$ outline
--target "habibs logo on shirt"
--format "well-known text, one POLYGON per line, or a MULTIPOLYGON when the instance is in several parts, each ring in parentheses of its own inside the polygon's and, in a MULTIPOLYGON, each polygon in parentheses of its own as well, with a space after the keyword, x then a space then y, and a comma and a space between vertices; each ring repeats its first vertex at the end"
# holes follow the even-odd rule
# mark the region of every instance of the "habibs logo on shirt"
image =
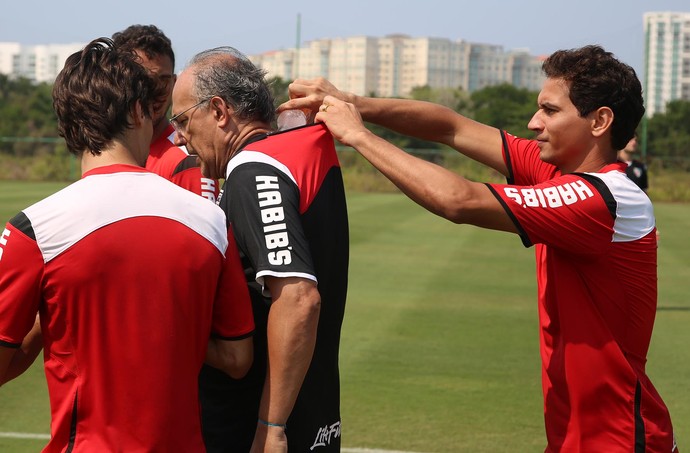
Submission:
POLYGON ((10 234, 10 230, 6 229, 5 228, 0 238, 0 261, 2 258, 2 256, 4 252, 4 248, 6 245, 10 234))
POLYGON ((201 183, 201 196, 209 200, 214 203, 216 203, 216 199, 215 195, 216 189, 216 181, 212 179, 203 177, 200 179, 201 183))
POLYGON ((282 197, 279 191, 278 177, 272 176, 257 176, 256 180, 261 219, 262 220, 266 246, 269 251, 268 256, 269 263, 273 265, 286 265, 292 263, 291 251, 285 218, 284 210, 281 205, 282 201, 282 197))
POLYGON ((573 182, 557 186, 542 188, 527 187, 523 188, 511 187, 504 187, 504 191, 506 195, 524 208, 531 207, 556 208, 571 204, 594 196, 594 194, 582 179, 573 182))

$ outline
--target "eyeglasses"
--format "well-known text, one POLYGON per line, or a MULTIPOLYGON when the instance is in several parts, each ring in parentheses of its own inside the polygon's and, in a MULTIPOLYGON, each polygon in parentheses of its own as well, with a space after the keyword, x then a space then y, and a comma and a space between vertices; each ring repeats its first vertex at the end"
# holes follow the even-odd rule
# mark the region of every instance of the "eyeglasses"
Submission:
POLYGON ((197 107, 198 107, 204 103, 209 101, 213 96, 211 96, 186 109, 170 118, 170 123, 174 128, 177 133, 184 131, 182 125, 178 122, 178 118, 187 112, 197 107))

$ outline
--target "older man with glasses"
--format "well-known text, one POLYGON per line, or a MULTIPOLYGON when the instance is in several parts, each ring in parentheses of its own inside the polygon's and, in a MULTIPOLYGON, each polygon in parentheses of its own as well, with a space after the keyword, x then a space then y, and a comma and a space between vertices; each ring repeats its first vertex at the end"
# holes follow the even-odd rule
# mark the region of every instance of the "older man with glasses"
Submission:
POLYGON ((199 158, 205 177, 226 179, 218 201, 233 229, 243 260, 252 299, 256 328, 254 365, 244 379, 234 380, 208 367, 201 371, 200 388, 205 443, 209 452, 251 451, 279 451, 306 452, 316 449, 320 452, 340 452, 340 421, 338 352, 347 288, 349 238, 346 206, 342 177, 332 137, 323 125, 312 125, 274 133, 275 108, 263 71, 257 68, 244 56, 232 48, 218 48, 198 54, 181 73, 173 92, 173 124, 177 132, 177 142, 199 158))

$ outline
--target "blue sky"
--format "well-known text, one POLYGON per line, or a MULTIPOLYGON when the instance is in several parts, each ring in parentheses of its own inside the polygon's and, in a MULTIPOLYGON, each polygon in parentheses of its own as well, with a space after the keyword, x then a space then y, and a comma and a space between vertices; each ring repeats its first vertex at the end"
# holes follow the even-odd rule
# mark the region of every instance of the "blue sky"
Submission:
POLYGON ((525 0, 520 2, 507 0, 426 0, 422 1, 390 0, 307 1, 297 0, 240 2, 211 0, 181 1, 120 0, 113 2, 97 2, 81 0, 44 1, 28 0, 10 0, 0 7, 0 40, 30 44, 85 42, 101 36, 107 36, 134 23, 157 25, 171 38, 178 62, 178 70, 195 52, 220 45, 230 45, 248 54, 296 46, 297 14, 301 15, 301 41, 361 35, 374 36, 401 33, 415 37, 429 36, 502 45, 507 49, 528 48, 532 54, 548 54, 559 49, 576 47, 587 44, 600 44, 640 72, 643 64, 643 43, 642 14, 646 11, 690 11, 689 0, 525 0))

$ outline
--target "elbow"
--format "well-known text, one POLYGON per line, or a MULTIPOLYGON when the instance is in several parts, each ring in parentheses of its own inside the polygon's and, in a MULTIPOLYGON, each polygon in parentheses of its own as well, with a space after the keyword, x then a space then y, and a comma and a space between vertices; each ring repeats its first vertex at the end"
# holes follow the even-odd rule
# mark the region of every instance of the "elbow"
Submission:
POLYGON ((253 337, 249 337, 241 340, 213 340, 209 345, 209 349, 206 360, 207 364, 220 370, 234 379, 241 379, 248 373, 253 363, 254 352, 253 347, 253 337))
POLYGON ((240 379, 246 376, 250 369, 252 365, 254 357, 250 356, 243 360, 238 360, 231 366, 226 367, 223 371, 227 374, 234 379, 240 379))
POLYGON ((441 212, 440 216, 456 224, 463 224, 468 223, 466 220, 467 216, 465 212, 462 207, 456 206, 446 206, 441 212))
POLYGON ((321 309, 321 301, 320 294, 315 285, 305 296, 300 299, 297 306, 294 328, 295 328, 294 332, 300 332, 307 337, 315 338, 321 309))
POLYGON ((319 292, 315 290, 311 297, 306 301, 305 306, 305 310, 309 318, 318 318, 320 314, 321 306, 321 300, 319 292))
POLYGON ((234 359, 231 367, 229 367, 224 371, 234 379, 241 379, 248 373, 253 363, 254 354, 253 345, 253 337, 252 337, 241 340, 241 344, 234 353, 234 359))
POLYGON ((321 297, 316 285, 311 283, 306 286, 304 290, 296 300, 296 313, 299 313, 301 318, 308 321, 319 318, 321 306, 321 297))
POLYGON ((469 199, 462 194, 456 193, 452 193, 450 194, 445 194, 436 205, 436 209, 433 210, 436 214, 456 224, 460 224, 469 223, 468 219, 471 218, 471 203, 469 199))
POLYGON ((306 331, 311 332, 315 335, 320 316, 321 306, 321 301, 320 294, 316 289, 313 295, 304 302, 303 315, 304 316, 303 320, 306 331))
POLYGON ((451 187, 442 187, 438 192, 428 194, 429 198, 435 200, 434 205, 434 212, 438 215, 456 224, 477 224, 477 220, 487 211, 487 203, 495 201, 493 196, 485 196, 488 192, 484 184, 474 183, 467 183, 451 187))

